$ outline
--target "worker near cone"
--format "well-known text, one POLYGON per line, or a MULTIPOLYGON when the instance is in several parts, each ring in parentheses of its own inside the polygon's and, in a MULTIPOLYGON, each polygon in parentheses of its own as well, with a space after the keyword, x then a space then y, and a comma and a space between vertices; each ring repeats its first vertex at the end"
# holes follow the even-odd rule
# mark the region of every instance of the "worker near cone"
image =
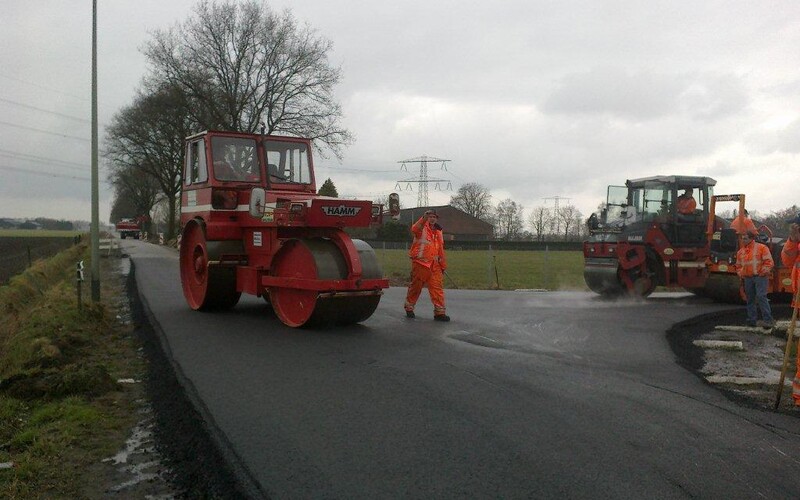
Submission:
POLYGON ((770 328, 774 326, 774 322, 767 294, 768 278, 774 266, 774 262, 768 247, 761 243, 755 241, 756 233, 752 230, 742 235, 742 246, 737 253, 736 267, 738 276, 744 280, 744 290, 747 297, 747 326, 754 326, 758 325, 770 328), (757 323, 757 305, 761 312, 763 321, 757 323))
MULTIPOLYGON (((798 247, 800 240, 800 213, 795 218, 787 222, 791 224, 789 237, 782 250, 781 259, 784 266, 791 269, 792 288, 795 296, 800 285, 800 254, 798 247)), ((796 406, 800 406, 800 347, 797 350, 796 373, 792 385, 792 395, 796 406)), ((792 306, 800 310, 800 303, 793 302, 792 306)))
POLYGON ((451 320, 446 314, 445 300, 443 286, 443 274, 447 267, 443 242, 442 229, 438 222, 438 214, 433 210, 428 210, 412 225, 411 230, 414 239, 409 254, 412 263, 411 278, 404 307, 408 318, 415 318, 414 308, 423 287, 427 285, 429 294, 434 307, 434 319, 438 321, 447 321, 451 320))

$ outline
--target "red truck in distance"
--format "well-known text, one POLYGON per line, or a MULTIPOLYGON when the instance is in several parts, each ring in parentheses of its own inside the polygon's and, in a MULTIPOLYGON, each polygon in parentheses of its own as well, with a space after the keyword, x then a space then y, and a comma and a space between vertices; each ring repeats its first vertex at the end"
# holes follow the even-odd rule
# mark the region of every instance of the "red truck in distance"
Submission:
POLYGON ((139 239, 142 229, 142 223, 145 219, 142 217, 135 218, 121 218, 115 225, 116 232, 119 232, 121 239, 125 239, 129 236, 135 239, 139 239))

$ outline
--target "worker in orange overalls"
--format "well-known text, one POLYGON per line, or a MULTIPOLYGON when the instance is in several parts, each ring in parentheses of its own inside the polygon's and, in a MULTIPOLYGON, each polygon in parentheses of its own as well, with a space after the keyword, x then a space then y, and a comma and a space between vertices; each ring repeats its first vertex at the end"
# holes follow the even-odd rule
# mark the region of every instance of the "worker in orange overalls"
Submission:
POLYGON ((736 231, 738 235, 742 235, 750 231, 757 234, 757 230, 753 221, 749 217, 749 212, 745 209, 741 215, 734 218, 730 225, 730 227, 736 231))
POLYGON ((442 229, 438 222, 438 214, 433 210, 429 210, 410 228, 414 238, 409 254, 412 262, 411 279, 404 307, 408 318, 415 318, 414 308, 423 287, 427 285, 429 294, 434 307, 434 319, 438 321, 450 321, 450 317, 446 313, 443 285, 443 274, 447 266, 444 251, 442 229))
MULTIPOLYGON (((800 256, 798 251, 798 247, 800 240, 800 213, 795 218, 787 222, 791 224, 789 238, 782 249, 781 258, 783 265, 791 268, 792 287, 795 295, 800 285, 800 256)), ((798 346, 797 352, 796 371, 792 386, 792 395, 796 406, 800 406, 800 346, 798 346)), ((793 301, 792 306, 797 309, 800 309, 800 303, 793 301)))
POLYGON ((692 189, 687 188, 683 194, 677 198, 676 202, 677 212, 682 215, 692 215, 696 209, 697 205, 696 201, 692 195, 692 189))
POLYGON ((774 262, 768 247, 754 240, 757 235, 754 231, 749 231, 742 236, 742 246, 737 253, 736 269, 739 276, 744 282, 744 290, 747 297, 746 309, 748 326, 761 326, 771 328, 775 325, 771 312, 771 308, 767 296, 768 278, 774 266, 774 262), (757 322, 757 305, 761 312, 763 321, 757 322))

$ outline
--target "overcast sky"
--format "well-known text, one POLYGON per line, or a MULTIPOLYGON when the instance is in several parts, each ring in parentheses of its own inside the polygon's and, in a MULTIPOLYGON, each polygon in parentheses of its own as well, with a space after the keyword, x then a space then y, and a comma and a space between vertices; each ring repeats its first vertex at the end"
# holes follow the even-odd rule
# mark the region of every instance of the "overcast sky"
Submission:
MULTIPOLYGON (((402 172, 398 161, 423 155, 449 159, 446 172, 432 162, 427 175, 446 181, 429 185, 430 205, 445 205, 461 184, 476 181, 490 188, 495 203, 510 197, 524 206, 526 217, 535 206, 572 203, 587 217, 605 198, 605 187, 632 178, 663 174, 704 175, 717 179, 717 194, 746 192, 750 210, 766 213, 800 203, 797 167, 800 150, 800 1, 661 1, 417 0, 393 2, 367 2, 351 0, 268 1, 275 10, 288 9, 335 45, 330 62, 342 68, 343 80, 336 92, 345 113, 344 125, 357 137, 340 162, 318 160, 318 180, 331 177, 341 196, 377 197, 398 189, 404 207, 416 207, 418 190, 398 181, 418 176, 418 164, 402 172)), ((90 219, 90 152, 91 0, 2 0, 0 27, 0 169, 0 216, 90 219)), ((100 132, 120 108, 128 104, 148 67, 140 50, 155 29, 165 29, 186 18, 195 2, 180 0, 98 1, 99 100, 100 132)), ((101 221, 107 222, 112 193, 106 184, 101 185, 101 221)))

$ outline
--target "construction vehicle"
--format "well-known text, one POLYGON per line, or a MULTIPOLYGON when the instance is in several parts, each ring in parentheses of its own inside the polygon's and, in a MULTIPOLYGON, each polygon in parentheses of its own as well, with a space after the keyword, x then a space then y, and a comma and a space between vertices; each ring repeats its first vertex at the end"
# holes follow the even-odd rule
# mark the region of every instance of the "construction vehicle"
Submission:
POLYGON ((135 239, 139 239, 142 228, 141 227, 142 220, 140 216, 139 218, 121 218, 115 225, 116 232, 119 232, 121 239, 125 239, 129 236, 135 239))
MULTIPOLYGON (((611 296, 624 293, 643 297, 649 295, 656 287, 679 288, 722 302, 739 303, 746 300, 735 266, 737 253, 742 241, 729 221, 716 215, 718 201, 737 201, 739 218, 745 213, 745 194, 712 195, 716 180, 706 177, 676 176, 658 176, 626 181, 626 186, 609 186, 606 204, 600 215, 594 214, 590 217, 590 237, 584 244, 584 278, 590 289, 602 295, 611 296), (681 214, 677 208, 678 193, 690 189, 698 205, 693 213, 681 214)), ((775 301, 791 297, 790 269, 782 267, 780 253, 785 240, 773 237, 771 230, 764 224, 757 228, 759 240, 770 248, 775 265, 769 281, 768 292, 775 301)))
MULTIPOLYGON (((743 194, 733 194, 731 195, 715 195, 711 197, 709 211, 714 217, 708 218, 707 233, 710 242, 709 255, 707 262, 708 276, 704 289, 713 290, 712 299, 734 303, 746 301, 746 297, 735 267, 737 251, 741 248, 741 235, 725 220, 720 220, 716 214, 720 202, 738 202, 737 216, 740 220, 740 227, 744 227, 745 201, 747 197, 743 194)), ((791 269, 783 266, 780 255, 785 239, 773 237, 771 229, 763 224, 755 225, 757 233, 756 241, 767 245, 774 260, 774 267, 768 281, 767 294, 773 301, 788 301, 791 297, 791 269)))
POLYGON ((350 238, 343 228, 379 224, 383 215, 383 206, 369 201, 332 198, 316 195, 311 139, 233 132, 207 131, 187 138, 184 179, 181 196, 180 272, 185 299, 192 310, 225 309, 236 306, 242 293, 264 297, 283 323, 292 327, 320 324, 349 324, 364 321, 375 312, 384 290, 389 286, 373 249, 363 241, 350 238))
POLYGON ((716 181, 708 177, 674 175, 649 177, 625 181, 625 186, 608 186, 606 204, 599 215, 593 214, 589 221, 590 237, 583 243, 584 263, 584 279, 590 289, 601 295, 610 296, 626 293, 645 298, 658 286, 673 288, 682 287, 698 293, 704 293, 708 274, 706 262, 710 252, 706 233, 709 216, 709 204, 716 181), (689 213, 679 213, 677 206, 678 194, 688 189, 696 201, 696 208, 689 213))

